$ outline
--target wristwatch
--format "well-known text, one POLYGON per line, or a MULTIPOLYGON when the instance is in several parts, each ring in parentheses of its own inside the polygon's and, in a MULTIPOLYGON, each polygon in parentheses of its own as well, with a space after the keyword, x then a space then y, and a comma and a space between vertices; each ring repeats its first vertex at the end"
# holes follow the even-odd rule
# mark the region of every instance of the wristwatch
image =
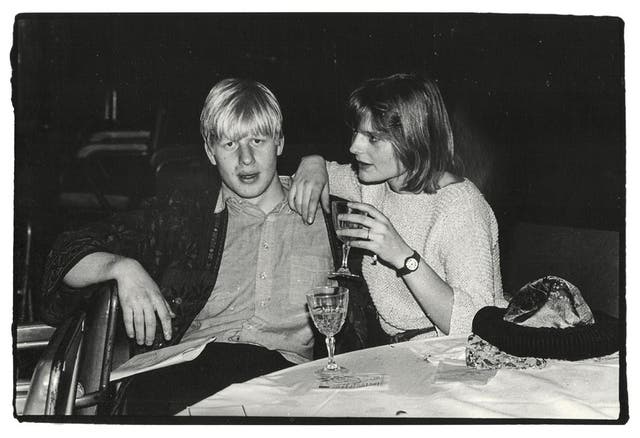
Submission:
POLYGON ((403 267, 397 269, 396 274, 399 277, 406 275, 413 272, 417 270, 419 265, 420 260, 420 256, 418 252, 414 250, 413 254, 405 259, 403 267))

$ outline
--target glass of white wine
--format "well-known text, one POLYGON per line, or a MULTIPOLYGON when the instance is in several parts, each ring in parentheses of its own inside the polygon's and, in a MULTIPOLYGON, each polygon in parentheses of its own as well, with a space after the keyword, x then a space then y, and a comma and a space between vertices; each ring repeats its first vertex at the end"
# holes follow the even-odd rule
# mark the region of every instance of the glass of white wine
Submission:
MULTIPOLYGON (((333 225, 336 230, 352 228, 351 229, 363 228, 363 226, 357 223, 341 220, 337 217, 341 214, 363 214, 347 206, 347 201, 338 200, 331 202, 331 209, 333 225)), ((341 267, 336 271, 331 273, 331 276, 336 276, 352 278, 359 278, 359 276, 351 272, 347 263, 351 245, 351 241, 357 238, 346 236, 342 236, 338 235, 337 237, 342 241, 342 258, 341 267)))
POLYGON ((348 308, 349 292, 347 288, 339 286, 320 286, 312 289, 306 294, 306 298, 310 315, 316 327, 324 335, 328 353, 328 362, 326 366, 317 370, 316 375, 324 378, 338 375, 342 375, 348 371, 347 369, 338 365, 334 360, 335 344, 334 336, 338 333, 344 324, 348 308))

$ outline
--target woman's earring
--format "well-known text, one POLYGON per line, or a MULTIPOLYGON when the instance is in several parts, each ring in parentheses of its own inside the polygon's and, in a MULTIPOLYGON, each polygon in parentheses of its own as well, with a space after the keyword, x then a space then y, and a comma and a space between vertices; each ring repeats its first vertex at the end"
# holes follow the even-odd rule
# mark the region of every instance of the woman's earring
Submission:
POLYGON ((372 258, 371 266, 372 265, 377 265, 377 254, 374 254, 372 258))

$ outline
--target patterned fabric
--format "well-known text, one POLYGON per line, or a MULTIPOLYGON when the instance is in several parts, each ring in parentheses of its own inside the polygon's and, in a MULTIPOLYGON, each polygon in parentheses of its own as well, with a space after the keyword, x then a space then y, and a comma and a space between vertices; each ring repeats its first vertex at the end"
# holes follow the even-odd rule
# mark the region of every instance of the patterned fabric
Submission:
POLYGON ((594 324, 594 318, 590 308, 583 298, 579 289, 568 281, 556 276, 547 276, 532 282, 528 283, 515 293, 510 301, 504 316, 504 320, 510 322, 529 327, 545 327, 564 328, 594 324))
MULTIPOLYGON (((92 224, 79 230, 64 233, 56 240, 47 260, 43 280, 42 315, 47 324, 57 325, 66 319, 79 307, 89 303, 96 288, 75 289, 67 287, 62 281, 67 272, 82 258, 93 252, 104 251, 137 259, 156 282, 176 316, 172 321, 173 335, 171 341, 164 341, 159 323, 155 340, 151 347, 133 345, 133 354, 178 343, 196 316, 205 305, 216 283, 225 244, 229 210, 214 213, 219 187, 219 178, 214 169, 208 179, 207 188, 186 193, 175 191, 170 195, 151 199, 138 211, 116 214, 104 222, 92 224)), ((344 328, 336 338, 336 352, 348 351, 365 347, 367 343, 367 330, 370 325, 367 315, 371 308, 369 295, 355 284, 349 284, 351 296, 348 316, 344 328)), ((325 217, 335 266, 339 265, 339 243, 329 218, 325 217)), ((324 338, 316 334, 316 344, 321 343, 322 349, 315 347, 320 353, 324 347, 324 338)))
POLYGON ((502 351, 496 347, 475 334, 471 334, 468 339, 468 343, 466 347, 466 362, 467 366, 479 369, 490 369, 509 368, 513 369, 542 368, 546 366, 547 362, 544 358, 524 357, 514 356, 502 351))
MULTIPOLYGON (((201 199, 190 197, 178 191, 163 199, 150 199, 140 211, 116 214, 107 221, 92 224, 79 230, 63 233, 55 242, 46 263, 43 284, 42 315, 47 323, 56 325, 67 318, 78 306, 91 299, 93 289, 79 290, 68 287, 61 281, 67 272, 80 260, 90 253, 104 251, 136 259, 157 283, 176 315, 172 322, 174 335, 172 343, 178 342, 194 315, 207 299, 211 289, 206 287, 216 282, 218 264, 214 265, 214 256, 221 254, 227 218, 226 211, 207 218, 205 204, 215 198, 213 193, 207 191, 201 199), (187 270, 191 275, 184 275, 187 270)), ((164 346, 159 326, 154 347, 164 346)))
MULTIPOLYGON (((423 259, 455 292, 449 334, 464 334, 470 332, 474 313, 486 305, 506 305, 503 299, 499 262, 498 229, 494 214, 482 195, 472 182, 468 180, 444 187, 434 194, 398 194, 389 189, 386 183, 366 185, 360 184, 355 173, 350 166, 327 162, 331 193, 348 199, 369 203, 385 214, 405 241, 420 254, 423 259)), ((395 271, 381 263, 373 264, 370 256, 364 256, 362 264, 362 270, 379 315, 382 327, 390 336, 411 329, 429 328, 433 325, 401 278, 397 277, 395 271)))

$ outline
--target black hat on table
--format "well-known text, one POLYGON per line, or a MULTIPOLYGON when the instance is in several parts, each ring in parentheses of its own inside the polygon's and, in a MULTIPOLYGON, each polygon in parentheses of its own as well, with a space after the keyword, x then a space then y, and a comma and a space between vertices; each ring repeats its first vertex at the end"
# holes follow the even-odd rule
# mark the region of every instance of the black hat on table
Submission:
POLYGON ((490 306, 480 309, 475 315, 472 326, 473 333, 505 352, 514 356, 572 360, 581 360, 611 354, 619 350, 618 340, 620 327, 617 319, 598 311, 592 312, 582 297, 579 289, 564 279, 553 276, 548 276, 527 284, 514 294, 507 309, 490 306))

